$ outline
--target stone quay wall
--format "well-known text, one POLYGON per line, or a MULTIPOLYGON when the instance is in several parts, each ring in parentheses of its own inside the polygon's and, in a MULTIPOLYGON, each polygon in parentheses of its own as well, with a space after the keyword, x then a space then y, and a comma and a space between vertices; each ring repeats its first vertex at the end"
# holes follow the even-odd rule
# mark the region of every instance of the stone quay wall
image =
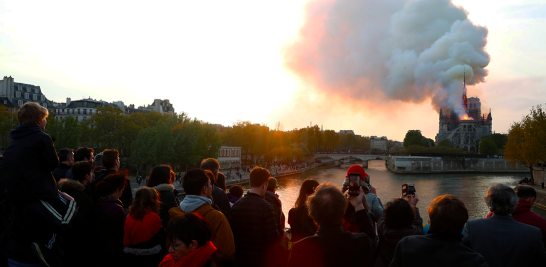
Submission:
POLYGON ((387 166, 390 171, 395 173, 402 174, 433 173, 461 173, 465 172, 498 173, 530 173, 530 170, 526 166, 517 164, 516 166, 512 167, 505 159, 489 158, 453 158, 431 157, 405 156, 392 156, 387 161, 387 166))

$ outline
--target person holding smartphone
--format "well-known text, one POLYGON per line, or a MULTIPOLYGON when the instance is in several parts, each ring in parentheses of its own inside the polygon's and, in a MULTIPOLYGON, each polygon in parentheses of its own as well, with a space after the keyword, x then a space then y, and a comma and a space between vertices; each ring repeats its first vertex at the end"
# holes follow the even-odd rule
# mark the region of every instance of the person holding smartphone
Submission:
POLYGON ((344 195, 337 186, 330 183, 324 183, 317 187, 314 194, 309 196, 307 201, 310 215, 319 227, 316 234, 305 238, 293 244, 292 249, 287 267, 312 266, 335 267, 342 266, 346 267, 351 266, 369 266, 375 249, 375 239, 376 235, 368 213, 366 209, 366 199, 364 191, 361 187, 357 196, 344 195), (343 231, 341 227, 343 214, 347 204, 348 202, 355 210, 354 214, 359 231, 358 233, 351 233, 343 231))
MULTIPOLYGON (((347 175, 343 185, 342 190, 344 193, 348 191, 349 194, 355 194, 356 187, 361 186, 366 196, 366 202, 369 207, 367 209, 374 224, 376 223, 383 213, 383 206, 380 199, 376 195, 376 190, 370 183, 370 176, 365 171, 363 167, 359 165, 352 165, 347 171, 347 175)), ((343 218, 344 222, 343 226, 345 231, 354 232, 358 232, 358 230, 354 216, 354 209, 349 205, 343 218)))

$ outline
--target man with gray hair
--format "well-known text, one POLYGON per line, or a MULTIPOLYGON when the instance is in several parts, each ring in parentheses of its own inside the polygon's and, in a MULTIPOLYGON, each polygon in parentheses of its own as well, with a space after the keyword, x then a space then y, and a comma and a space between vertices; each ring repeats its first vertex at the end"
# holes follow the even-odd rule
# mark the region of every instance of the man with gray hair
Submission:
POLYGON ((512 266, 544 266, 546 263, 546 255, 544 246, 541 239, 541 230, 535 227, 517 222, 512 218, 511 213, 515 210, 519 200, 514 189, 506 185, 497 183, 492 185, 488 189, 485 200, 489 208, 494 214, 491 218, 474 220, 468 222, 464 231, 463 244, 481 254, 485 259, 489 267, 512 266))

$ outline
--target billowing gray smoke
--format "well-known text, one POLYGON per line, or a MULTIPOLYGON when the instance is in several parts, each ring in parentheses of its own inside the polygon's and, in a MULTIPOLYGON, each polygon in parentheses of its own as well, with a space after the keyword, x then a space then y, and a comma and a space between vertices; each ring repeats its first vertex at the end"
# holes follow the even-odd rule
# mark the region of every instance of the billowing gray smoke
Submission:
POLYGON ((344 95, 354 99, 364 98, 379 91, 389 99, 418 103, 430 98, 436 108, 443 106, 461 112, 461 102, 463 73, 466 69, 466 82, 471 85, 483 82, 488 71, 484 69, 489 63, 490 59, 485 49, 488 30, 484 27, 475 25, 469 21, 465 10, 452 4, 450 0, 421 0, 408 2, 397 0, 366 0, 316 0, 307 5, 306 20, 300 32, 300 39, 286 47, 285 60, 287 67, 297 74, 305 81, 330 94, 344 95))

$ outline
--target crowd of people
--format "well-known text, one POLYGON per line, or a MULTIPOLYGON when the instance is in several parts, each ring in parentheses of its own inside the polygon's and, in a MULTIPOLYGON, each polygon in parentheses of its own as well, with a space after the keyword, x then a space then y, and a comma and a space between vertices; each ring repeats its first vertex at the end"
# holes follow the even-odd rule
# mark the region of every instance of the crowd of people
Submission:
POLYGON ((53 138, 43 132, 46 125, 47 110, 35 103, 25 103, 18 112, 20 125, 11 132, 12 141, 0 162, 0 266, 42 267, 47 266, 196 266, 291 266, 545 266, 546 220, 529 210, 537 197, 535 189, 527 185, 520 185, 514 189, 503 184, 492 184, 484 198, 491 212, 483 219, 468 221, 468 211, 463 201, 454 195, 442 195, 434 198, 427 210, 431 222, 425 228, 417 205, 419 198, 415 193, 395 198, 383 204, 364 169, 358 165, 351 166, 341 187, 309 178, 303 181, 295 205, 288 211, 287 226, 281 200, 276 192, 277 181, 266 168, 254 167, 249 174, 249 191, 245 194, 241 184, 226 188, 226 178, 220 171, 220 165, 215 158, 204 159, 199 168, 189 169, 180 180, 169 165, 156 165, 144 185, 133 193, 126 171, 120 169, 119 152, 115 149, 107 149, 95 155, 93 148, 63 149, 56 152, 53 138), (181 181, 186 196, 181 200, 173 182, 181 181), (361 178, 355 182, 349 179, 352 174, 361 178))

